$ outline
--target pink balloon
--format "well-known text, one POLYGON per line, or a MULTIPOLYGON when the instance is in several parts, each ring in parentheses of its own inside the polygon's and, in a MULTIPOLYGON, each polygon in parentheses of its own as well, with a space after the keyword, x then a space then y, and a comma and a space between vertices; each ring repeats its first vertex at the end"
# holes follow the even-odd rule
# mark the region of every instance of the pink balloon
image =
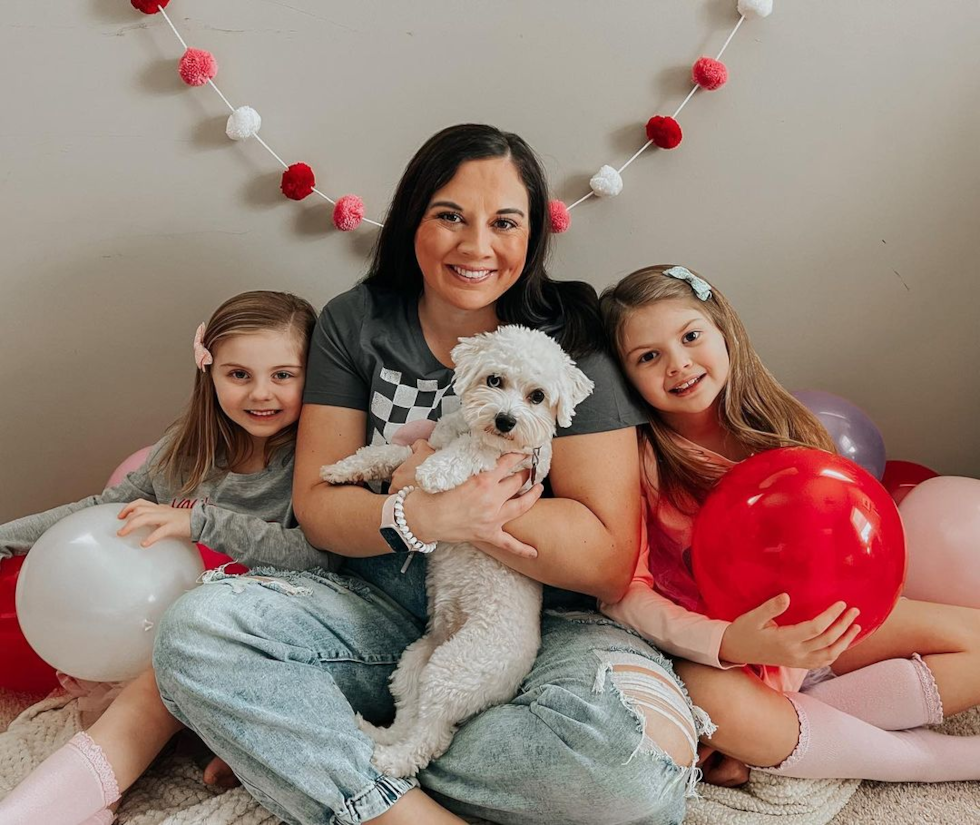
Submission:
POLYGON ((146 461, 152 448, 148 446, 134 453, 124 460, 112 473, 106 485, 107 488, 115 486, 121 482, 129 473, 142 467, 146 461))
POLYGON ((909 557, 909 564, 904 595, 909 598, 940 603, 980 608, 980 480, 966 477, 942 476, 922 481, 904 497, 898 509, 905 527, 909 557))

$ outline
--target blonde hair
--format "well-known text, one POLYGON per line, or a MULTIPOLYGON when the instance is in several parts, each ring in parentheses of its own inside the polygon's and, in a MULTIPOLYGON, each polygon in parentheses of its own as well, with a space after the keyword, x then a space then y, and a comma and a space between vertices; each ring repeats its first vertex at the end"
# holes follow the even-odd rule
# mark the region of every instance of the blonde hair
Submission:
MULTIPOLYGON (((187 494, 199 486, 204 480, 225 474, 233 467, 250 457, 253 444, 247 433, 224 413, 219 404, 210 371, 197 370, 190 400, 182 415, 168 429, 169 438, 155 463, 155 469, 163 474, 174 485, 180 485, 180 494, 187 494)), ((242 293, 226 301, 216 309, 206 325, 203 344, 210 351, 222 341, 237 335, 269 330, 291 333, 300 347, 304 364, 317 313, 307 301, 289 293, 259 290, 242 293)), ((294 423, 267 440, 264 452, 266 465, 277 451, 294 443, 298 424, 294 423)))
MULTIPOLYGON (((704 301, 697 300, 690 284, 663 274, 672 264, 647 267, 636 271, 603 292, 600 300, 604 323, 611 345, 621 358, 625 324, 632 313, 641 308, 664 300, 685 300, 691 302, 720 330, 726 343, 730 361, 728 379, 719 397, 719 424, 752 453, 784 446, 805 446, 836 452, 833 441, 816 416, 782 387, 758 356, 738 315, 721 292, 712 284, 710 297, 704 301)), ((663 421, 656 409, 648 405, 649 423, 640 428, 641 438, 650 444, 657 466, 660 495, 679 509, 691 512, 705 497, 716 481, 705 476, 702 465, 674 441, 671 428, 663 421)))

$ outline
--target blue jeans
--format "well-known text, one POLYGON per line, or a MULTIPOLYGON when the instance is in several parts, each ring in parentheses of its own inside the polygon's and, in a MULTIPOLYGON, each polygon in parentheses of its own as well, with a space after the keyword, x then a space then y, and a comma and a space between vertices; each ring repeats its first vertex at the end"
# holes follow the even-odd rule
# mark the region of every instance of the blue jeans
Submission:
MULTIPOLYGON (((406 576, 398 574, 402 559, 382 557, 350 561, 348 573, 256 571, 241 577, 220 577, 186 594, 169 610, 159 628, 153 661, 166 707, 232 766, 247 789, 261 804, 286 822, 307 825, 355 825, 377 817, 419 782, 382 775, 370 763, 374 743, 358 729, 355 712, 376 724, 387 724, 395 714, 387 683, 404 649, 423 634, 425 624, 424 563, 418 558, 406 576)), ((534 667, 511 703, 491 708, 462 725, 448 751, 418 775, 427 792, 455 813, 502 823, 554 825, 579 823, 680 825, 684 814, 686 792, 693 768, 679 766, 657 747, 641 747, 643 720, 605 678, 609 656, 637 654, 675 683, 670 661, 637 636, 596 613, 545 611, 542 618, 542 646, 534 667)))

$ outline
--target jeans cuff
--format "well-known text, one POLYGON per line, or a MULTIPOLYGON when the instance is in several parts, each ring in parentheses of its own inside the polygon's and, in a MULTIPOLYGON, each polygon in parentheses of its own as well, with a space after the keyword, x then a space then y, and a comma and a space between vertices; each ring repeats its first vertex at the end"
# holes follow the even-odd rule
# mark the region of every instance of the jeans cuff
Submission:
POLYGON ((420 785, 416 778, 401 778, 379 775, 374 784, 349 799, 335 811, 330 825, 360 825, 381 815, 410 790, 420 785))

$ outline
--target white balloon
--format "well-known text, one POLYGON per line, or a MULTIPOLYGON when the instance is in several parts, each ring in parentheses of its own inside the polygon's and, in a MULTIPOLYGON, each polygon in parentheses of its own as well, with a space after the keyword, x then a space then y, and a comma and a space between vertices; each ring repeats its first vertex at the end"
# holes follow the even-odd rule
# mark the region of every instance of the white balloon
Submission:
POLYGON ((34 544, 20 572, 15 595, 16 610, 25 638, 43 660, 72 677, 97 681, 125 681, 136 677, 150 665, 156 627, 165 612, 183 593, 195 587, 204 567, 199 552, 190 541, 166 537, 143 549, 140 544, 152 530, 146 526, 122 538, 115 533, 125 523, 117 518, 123 504, 102 504, 76 511, 51 527, 34 544))

